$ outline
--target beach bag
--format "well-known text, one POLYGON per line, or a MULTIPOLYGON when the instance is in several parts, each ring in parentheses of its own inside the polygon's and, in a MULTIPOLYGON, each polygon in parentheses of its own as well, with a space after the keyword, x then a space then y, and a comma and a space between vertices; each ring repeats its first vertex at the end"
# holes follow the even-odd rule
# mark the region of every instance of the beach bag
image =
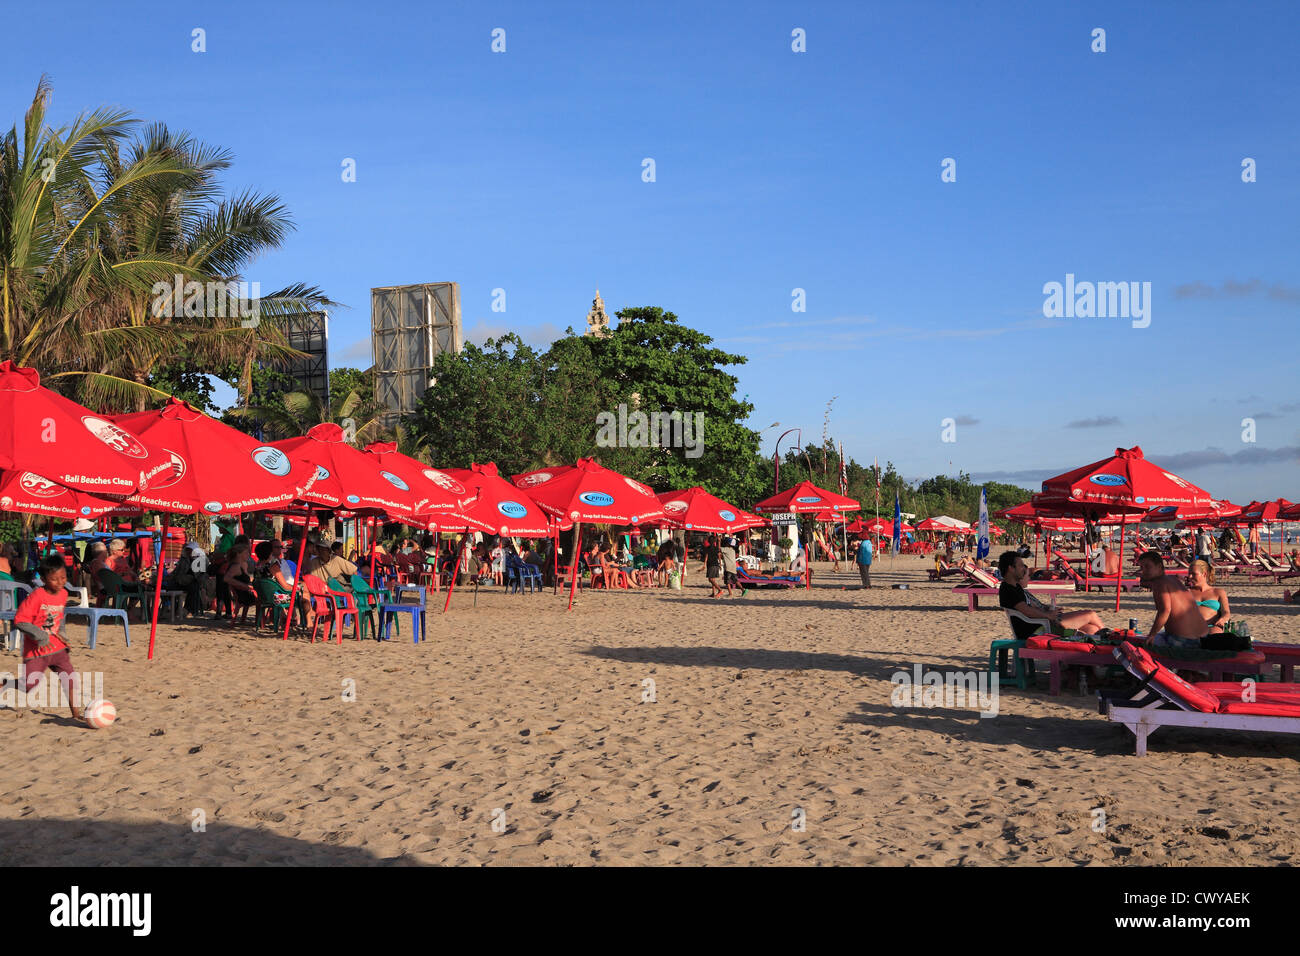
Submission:
POLYGON ((674 590, 681 590, 681 575, 679 570, 674 569, 669 572, 669 587, 674 590))

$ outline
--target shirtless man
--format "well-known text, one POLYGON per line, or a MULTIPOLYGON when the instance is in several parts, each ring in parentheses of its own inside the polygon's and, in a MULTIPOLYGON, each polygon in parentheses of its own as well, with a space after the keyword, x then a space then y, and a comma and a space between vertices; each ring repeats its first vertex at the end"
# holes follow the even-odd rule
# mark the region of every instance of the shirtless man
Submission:
POLYGON ((1178 576, 1166 575, 1162 556, 1158 552, 1147 551, 1139 558, 1139 579, 1141 586, 1152 591, 1156 613, 1154 620, 1147 633, 1146 643, 1152 646, 1199 648, 1201 638, 1208 634, 1207 622, 1200 612, 1192 595, 1178 576))

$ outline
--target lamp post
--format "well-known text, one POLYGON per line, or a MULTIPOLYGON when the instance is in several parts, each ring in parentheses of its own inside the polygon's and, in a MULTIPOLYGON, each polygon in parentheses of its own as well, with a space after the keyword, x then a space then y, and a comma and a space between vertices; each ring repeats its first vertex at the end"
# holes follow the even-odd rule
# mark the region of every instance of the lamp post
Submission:
POLYGON ((779 493, 779 446, 781 441, 785 436, 795 432, 799 433, 799 440, 801 444, 801 429, 797 428, 791 428, 784 432, 778 437, 774 451, 774 494, 779 493))

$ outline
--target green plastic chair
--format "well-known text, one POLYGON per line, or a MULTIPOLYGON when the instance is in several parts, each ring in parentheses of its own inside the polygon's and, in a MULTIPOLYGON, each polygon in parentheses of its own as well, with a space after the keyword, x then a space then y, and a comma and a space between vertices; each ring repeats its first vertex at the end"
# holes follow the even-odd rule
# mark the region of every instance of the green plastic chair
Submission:
POLYGON ((99 584, 111 603, 112 608, 129 612, 130 604, 133 600, 138 603, 141 609, 141 613, 144 614, 144 591, 138 583, 128 585, 121 577, 109 568, 101 568, 96 575, 99 584))
MULTIPOLYGON (((361 635, 365 637, 366 624, 370 624, 371 632, 377 634, 377 627, 375 613, 382 604, 392 602, 387 588, 371 588, 364 577, 355 572, 350 578, 352 589, 355 595, 358 608, 362 613, 361 624, 361 635)), ((395 619, 394 624, 400 637, 400 625, 395 619)))
POLYGON ((272 578, 254 578, 254 587, 257 594, 257 600, 255 608, 255 625, 257 629, 261 630, 264 610, 271 610, 271 627, 278 630, 282 622, 287 605, 279 602, 276 597, 284 592, 272 578))

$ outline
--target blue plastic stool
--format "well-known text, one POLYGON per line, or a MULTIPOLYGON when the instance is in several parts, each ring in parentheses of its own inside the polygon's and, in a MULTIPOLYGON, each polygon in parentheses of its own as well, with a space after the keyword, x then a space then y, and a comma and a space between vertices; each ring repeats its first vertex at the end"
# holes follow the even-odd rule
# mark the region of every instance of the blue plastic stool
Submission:
POLYGON ((97 631, 100 620, 106 618, 110 620, 119 619, 123 625, 127 647, 131 646, 127 613, 124 609, 69 606, 65 609, 65 618, 70 619, 74 616, 83 615, 87 618, 88 634, 88 647, 92 650, 96 647, 97 631))
POLYGON ((425 620, 427 591, 423 586, 406 584, 393 584, 392 590, 396 598, 395 603, 384 603, 380 605, 380 628, 384 640, 390 640, 390 629, 394 622, 397 614, 411 613, 414 643, 419 643, 425 634, 425 620), (402 603, 402 595, 406 592, 412 592, 418 595, 418 603, 402 603))

